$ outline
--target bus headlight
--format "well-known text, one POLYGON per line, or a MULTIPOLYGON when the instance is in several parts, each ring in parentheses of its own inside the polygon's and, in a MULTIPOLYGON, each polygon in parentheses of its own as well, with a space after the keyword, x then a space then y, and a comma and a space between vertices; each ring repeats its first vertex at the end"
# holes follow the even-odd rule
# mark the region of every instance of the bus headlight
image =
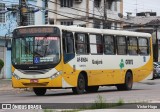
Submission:
POLYGON ((14 77, 18 80, 20 80, 20 77, 14 73, 12 74, 13 76, 14 77))
POLYGON ((59 71, 57 72, 50 77, 52 79, 53 79, 57 77, 63 73, 62 71, 59 71))

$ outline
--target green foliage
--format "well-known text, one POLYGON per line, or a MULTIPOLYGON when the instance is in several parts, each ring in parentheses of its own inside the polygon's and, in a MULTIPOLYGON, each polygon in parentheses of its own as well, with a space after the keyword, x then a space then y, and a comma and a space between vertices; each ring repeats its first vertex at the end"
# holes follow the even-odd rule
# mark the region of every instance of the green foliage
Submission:
POLYGON ((48 109, 46 109, 42 111, 46 112, 56 112, 54 110, 48 109))
POLYGON ((4 65, 4 62, 1 58, 0 60, 0 69, 2 69, 4 65))
POLYGON ((105 97, 104 99, 102 96, 98 95, 97 99, 95 101, 91 107, 87 109, 99 109, 112 108, 118 106, 122 106, 124 104, 124 100, 122 99, 120 99, 116 102, 118 103, 106 103, 105 97))
POLYGON ((119 99, 119 100, 116 105, 116 106, 120 106, 124 104, 124 100, 123 99, 119 99))
POLYGON ((91 107, 93 109, 100 109, 107 108, 106 101, 102 96, 98 95, 97 98, 94 103, 91 107))

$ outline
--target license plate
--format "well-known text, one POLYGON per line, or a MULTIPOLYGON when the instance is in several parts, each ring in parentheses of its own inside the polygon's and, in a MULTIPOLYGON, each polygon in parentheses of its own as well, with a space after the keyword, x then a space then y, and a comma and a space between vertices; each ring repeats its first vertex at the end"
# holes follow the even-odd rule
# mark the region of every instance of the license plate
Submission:
POLYGON ((32 79, 31 78, 30 83, 38 83, 38 79, 32 79))

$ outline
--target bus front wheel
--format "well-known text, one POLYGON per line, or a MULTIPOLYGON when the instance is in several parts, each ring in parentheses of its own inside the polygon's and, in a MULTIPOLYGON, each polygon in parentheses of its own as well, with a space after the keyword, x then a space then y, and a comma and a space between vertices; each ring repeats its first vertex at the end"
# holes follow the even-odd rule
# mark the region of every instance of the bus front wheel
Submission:
POLYGON ((83 74, 81 74, 83 73, 79 74, 77 83, 77 87, 73 87, 72 90, 74 94, 83 94, 85 89, 85 85, 86 81, 85 83, 85 78, 83 74))
POLYGON ((46 91, 46 88, 33 88, 34 93, 38 96, 42 96, 45 95, 46 91))
POLYGON ((132 89, 133 81, 133 77, 131 72, 127 72, 125 78, 125 83, 124 84, 120 84, 116 85, 118 90, 131 90, 132 89))

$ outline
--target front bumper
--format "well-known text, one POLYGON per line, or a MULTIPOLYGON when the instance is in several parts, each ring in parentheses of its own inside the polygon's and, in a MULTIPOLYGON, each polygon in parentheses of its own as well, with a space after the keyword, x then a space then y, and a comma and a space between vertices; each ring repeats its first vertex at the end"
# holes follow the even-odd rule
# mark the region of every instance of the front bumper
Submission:
POLYGON ((12 76, 12 86, 15 88, 28 88, 39 87, 43 87, 47 88, 45 87, 52 88, 50 87, 54 88, 55 86, 55 88, 62 87, 62 82, 61 84, 62 80, 62 77, 60 76, 54 79, 47 78, 43 79, 36 79, 39 81, 35 83, 31 82, 31 79, 19 79, 19 80, 12 76))

